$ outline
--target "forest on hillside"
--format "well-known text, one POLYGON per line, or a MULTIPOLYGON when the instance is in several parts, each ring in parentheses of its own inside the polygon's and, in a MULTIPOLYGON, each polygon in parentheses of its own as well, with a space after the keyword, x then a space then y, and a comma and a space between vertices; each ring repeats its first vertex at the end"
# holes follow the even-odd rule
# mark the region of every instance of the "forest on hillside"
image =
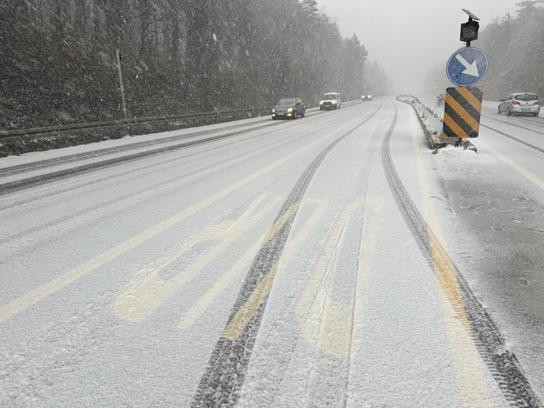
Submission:
MULTIPOLYGON (((357 97, 366 90, 365 75, 366 49, 357 37, 343 38, 336 24, 320 11, 315 0, 133 0, 2 0, 0 7, 0 128, 16 128, 75 122, 95 121, 122 117, 116 49, 120 55, 129 116, 161 115, 184 112, 268 106, 283 95, 300 96, 310 105, 315 104, 323 91, 340 91, 348 98, 357 97)), ((387 90, 387 79, 379 67, 372 67, 374 77, 386 84, 374 84, 376 89, 387 90)))
MULTIPOLYGON (((489 69, 486 77, 481 84, 486 99, 498 100, 513 92, 535 92, 544 98, 544 0, 527 0, 519 3, 517 13, 513 15, 509 14, 490 23, 481 31, 479 40, 472 44, 484 50, 489 58, 489 69)), ((434 89, 438 92, 448 86, 452 86, 446 78, 445 61, 429 73, 425 85, 430 89, 434 89)))
POLYGON ((524 1, 519 4, 519 9, 516 16, 508 15, 495 21, 486 27, 481 36, 481 46, 488 55, 490 66, 484 86, 489 98, 494 99, 504 98, 509 93, 519 91, 535 92, 544 97, 544 0, 524 1))

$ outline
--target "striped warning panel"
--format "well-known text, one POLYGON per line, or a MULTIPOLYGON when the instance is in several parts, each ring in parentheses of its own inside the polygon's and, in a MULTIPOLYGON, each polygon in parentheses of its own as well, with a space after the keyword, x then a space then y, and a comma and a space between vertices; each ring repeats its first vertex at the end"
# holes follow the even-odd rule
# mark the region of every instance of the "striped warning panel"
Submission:
POLYGON ((445 107, 443 126, 443 132, 447 137, 462 138, 473 138, 478 137, 480 125, 480 119, 483 93, 481 89, 477 87, 451 87, 446 90, 445 107))

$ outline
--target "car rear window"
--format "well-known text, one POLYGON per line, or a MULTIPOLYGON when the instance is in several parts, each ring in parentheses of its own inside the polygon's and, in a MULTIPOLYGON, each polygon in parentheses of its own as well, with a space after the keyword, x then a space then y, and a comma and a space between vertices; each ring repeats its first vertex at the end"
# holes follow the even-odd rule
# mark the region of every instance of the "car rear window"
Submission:
POLYGON ((293 105, 295 104, 295 100, 293 99, 282 99, 279 101, 279 105, 282 106, 286 106, 293 105))
POLYGON ((539 99, 537 95, 535 94, 519 94, 515 96, 515 99, 521 101, 530 101, 537 100, 539 99))

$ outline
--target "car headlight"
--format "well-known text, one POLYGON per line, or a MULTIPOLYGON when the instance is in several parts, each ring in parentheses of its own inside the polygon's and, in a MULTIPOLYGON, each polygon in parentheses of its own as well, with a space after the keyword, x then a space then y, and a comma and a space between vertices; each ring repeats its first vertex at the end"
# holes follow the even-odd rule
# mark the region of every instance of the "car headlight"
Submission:
POLYGON ((288 112, 293 112, 293 108, 291 106, 289 109, 288 107, 288 112))
POLYGON ((276 111, 276 110, 274 107, 272 110, 272 113, 275 113, 276 111))
POLYGON ((324 102, 325 101, 320 101, 320 105, 322 105, 324 102))
POLYGON ((334 101, 331 102, 334 104, 336 104, 338 102, 334 100, 334 101))

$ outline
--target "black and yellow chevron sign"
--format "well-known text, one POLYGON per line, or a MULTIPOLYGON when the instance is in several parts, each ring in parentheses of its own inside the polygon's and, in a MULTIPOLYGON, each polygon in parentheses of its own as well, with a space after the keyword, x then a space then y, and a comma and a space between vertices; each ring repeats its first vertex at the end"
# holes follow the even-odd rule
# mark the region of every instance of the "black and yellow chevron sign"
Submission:
POLYGON ((457 138, 473 138, 478 137, 480 125, 480 119, 483 93, 481 89, 477 87, 449 87, 446 92, 444 117, 443 122, 443 132, 445 136, 457 138))

